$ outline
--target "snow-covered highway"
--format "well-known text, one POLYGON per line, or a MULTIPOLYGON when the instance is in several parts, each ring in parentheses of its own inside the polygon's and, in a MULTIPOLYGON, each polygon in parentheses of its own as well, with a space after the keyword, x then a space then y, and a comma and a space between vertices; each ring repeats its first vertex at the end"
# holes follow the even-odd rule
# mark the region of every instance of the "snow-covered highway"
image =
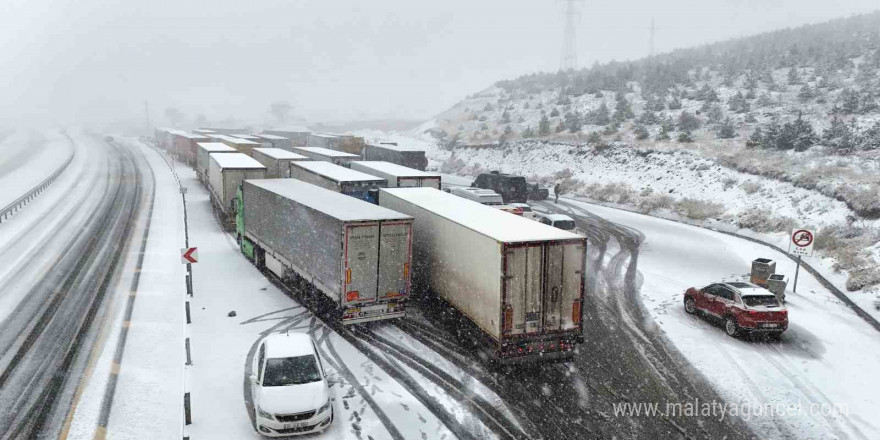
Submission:
MULTIPOLYGON (((149 177, 142 174, 138 153, 107 142, 103 138, 77 132, 70 138, 77 153, 69 167, 48 190, 0 227, 0 358, 0 439, 34 438, 38 435, 52 435, 59 430, 72 394, 85 365, 86 355, 97 339, 92 324, 104 322, 106 300, 114 295, 117 272, 121 267, 130 235, 136 221, 144 194, 150 188, 149 177)), ((45 163, 25 160, 17 171, 38 177, 45 169, 45 163)), ((45 142, 68 145, 68 140, 53 132, 45 142)), ((55 146, 45 147, 54 152, 55 146)))

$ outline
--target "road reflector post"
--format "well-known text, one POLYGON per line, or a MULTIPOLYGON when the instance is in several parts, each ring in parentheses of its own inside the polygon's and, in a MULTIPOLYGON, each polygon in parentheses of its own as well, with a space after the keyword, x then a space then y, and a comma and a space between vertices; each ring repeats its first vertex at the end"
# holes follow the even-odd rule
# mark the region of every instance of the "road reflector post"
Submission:
POLYGON ((185 365, 190 366, 192 365, 191 357, 190 338, 187 337, 185 340, 186 361, 185 365))
POLYGON ((190 303, 191 302, 187 301, 185 302, 186 322, 187 324, 191 324, 191 314, 190 303))
POLYGON ((192 425, 191 408, 191 403, 190 392, 185 392, 184 397, 184 405, 185 425, 192 425))

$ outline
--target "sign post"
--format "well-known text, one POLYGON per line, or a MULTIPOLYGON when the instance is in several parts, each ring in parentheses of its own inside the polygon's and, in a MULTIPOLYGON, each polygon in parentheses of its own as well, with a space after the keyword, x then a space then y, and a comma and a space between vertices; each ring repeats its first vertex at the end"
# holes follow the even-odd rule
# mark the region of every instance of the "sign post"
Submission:
POLYGON ((797 265, 794 281, 793 292, 796 293, 799 271, 801 264, 802 257, 805 256, 809 257, 813 256, 814 250, 815 232, 808 229, 801 228, 799 229, 794 229, 791 234, 789 246, 789 253, 798 256, 797 265))

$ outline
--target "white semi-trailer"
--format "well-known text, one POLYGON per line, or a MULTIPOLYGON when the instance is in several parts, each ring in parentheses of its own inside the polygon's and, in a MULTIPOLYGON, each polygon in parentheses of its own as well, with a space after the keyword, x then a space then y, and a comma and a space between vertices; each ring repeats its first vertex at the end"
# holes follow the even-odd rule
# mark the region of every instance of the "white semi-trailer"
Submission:
POLYGON ((437 189, 441 189, 441 177, 439 174, 422 171, 393 163, 384 161, 354 161, 349 163, 350 169, 358 171, 386 179, 389 188, 402 187, 431 187, 437 189))
POLYGON ((231 223, 233 208, 233 201, 236 196, 238 188, 245 179, 265 179, 266 168, 254 159, 242 153, 224 153, 209 155, 210 161, 208 176, 209 187, 214 205, 220 212, 221 216, 225 218, 227 227, 231 227, 231 223))
POLYGON ((266 178, 285 178, 290 177, 290 163, 298 161, 310 161, 308 157, 285 150, 277 148, 254 148, 251 153, 253 158, 262 164, 267 168, 266 178))
POLYGON ((361 156, 344 152, 321 147, 294 147, 293 152, 306 156, 316 161, 320 161, 329 162, 338 165, 344 165, 352 161, 360 160, 361 156))
POLYGON ((302 286, 304 282, 330 299, 336 306, 344 325, 400 317, 405 315, 405 302, 410 290, 413 217, 293 179, 244 180, 239 193, 236 228, 242 251, 261 269, 265 268, 285 282, 302 286))
POLYGON ((582 320, 587 242, 584 237, 551 227, 431 188, 397 188, 380 190, 379 205, 412 216, 415 220, 413 253, 414 287, 417 292, 427 292, 435 294, 450 304, 476 325, 492 344, 495 356, 502 362, 560 359, 570 357, 575 344, 583 341, 582 320))
POLYGON ((388 187, 385 179, 326 162, 320 161, 301 161, 290 163, 290 177, 319 186, 326 189, 337 192, 376 204, 378 189, 388 187))
POLYGON ((210 166, 210 155, 217 153, 235 153, 239 151, 222 143, 216 142, 201 142, 197 144, 198 149, 197 153, 196 168, 197 177, 203 182, 207 183, 210 166))

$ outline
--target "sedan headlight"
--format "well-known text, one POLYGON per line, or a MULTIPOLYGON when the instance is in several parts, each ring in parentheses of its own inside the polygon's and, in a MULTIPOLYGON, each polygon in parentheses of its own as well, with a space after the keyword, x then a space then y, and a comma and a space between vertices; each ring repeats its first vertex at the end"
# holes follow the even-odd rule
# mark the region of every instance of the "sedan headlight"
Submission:
POLYGON ((258 414, 260 417, 272 420, 275 420, 273 415, 263 410, 258 406, 257 408, 258 414))
POLYGON ((316 414, 320 414, 330 409, 330 405, 331 405, 330 399, 328 399, 328 401, 317 410, 316 414))

